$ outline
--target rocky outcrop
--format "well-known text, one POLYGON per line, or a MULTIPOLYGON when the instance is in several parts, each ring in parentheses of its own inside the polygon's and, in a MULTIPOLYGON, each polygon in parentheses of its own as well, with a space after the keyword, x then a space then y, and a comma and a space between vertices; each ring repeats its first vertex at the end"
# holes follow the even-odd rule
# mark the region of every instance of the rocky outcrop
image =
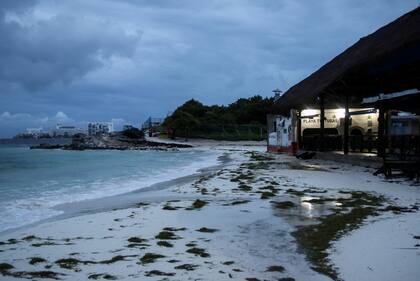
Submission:
POLYGON ((126 136, 123 132, 118 132, 110 134, 94 136, 90 136, 79 134, 74 136, 71 144, 63 145, 53 145, 43 144, 31 147, 31 149, 53 149, 76 150, 165 150, 183 148, 190 148, 190 145, 174 143, 164 143, 148 141, 143 138, 135 138, 126 136))

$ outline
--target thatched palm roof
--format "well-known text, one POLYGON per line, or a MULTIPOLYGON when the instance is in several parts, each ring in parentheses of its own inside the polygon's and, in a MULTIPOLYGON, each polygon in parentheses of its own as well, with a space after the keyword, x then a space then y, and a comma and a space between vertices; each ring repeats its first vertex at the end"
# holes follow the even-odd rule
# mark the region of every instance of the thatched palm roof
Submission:
POLYGON ((360 104, 361 98, 382 93, 394 92, 412 88, 420 88, 420 7, 419 7, 369 35, 363 38, 308 77, 289 89, 277 102, 275 108, 275 112, 287 114, 291 108, 300 109, 316 105, 319 96, 324 95, 326 103, 341 103, 347 94, 353 104, 360 104))

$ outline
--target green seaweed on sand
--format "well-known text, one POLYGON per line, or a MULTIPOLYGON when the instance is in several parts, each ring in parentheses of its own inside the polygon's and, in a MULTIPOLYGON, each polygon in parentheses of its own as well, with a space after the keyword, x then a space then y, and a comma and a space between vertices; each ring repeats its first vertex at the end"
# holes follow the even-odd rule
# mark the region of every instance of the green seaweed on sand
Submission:
POLYGON ((208 192, 207 188, 202 187, 204 188, 200 189, 201 194, 205 195, 209 193, 209 190, 208 192))
POLYGON ((137 248, 144 249, 150 246, 149 244, 145 243, 131 243, 129 244, 125 247, 130 248, 137 248))
POLYGON ((245 163, 241 165, 241 168, 246 168, 251 170, 264 169, 268 169, 270 165, 270 163, 265 161, 260 161, 256 162, 253 162, 245 163))
POLYGON ((203 207, 207 204, 207 202, 199 199, 196 199, 193 203, 192 205, 194 207, 192 208, 199 209, 203 207))
POLYGON ((178 207, 174 207, 169 204, 165 204, 163 208, 161 209, 166 210, 176 210, 180 208, 178 207))
POLYGON ((291 277, 282 277, 284 278, 279 278, 278 281, 295 281, 295 279, 291 277))
POLYGON ((74 245, 74 243, 72 243, 60 244, 55 242, 49 241, 44 241, 46 242, 36 243, 31 244, 31 246, 36 247, 48 246, 63 245, 74 245))
POLYGON ((269 266, 266 270, 266 272, 282 272, 286 269, 282 266, 278 265, 273 265, 275 266, 269 266))
POLYGON ((260 279, 254 278, 246 278, 247 281, 260 281, 260 279))
POLYGON ((416 211, 412 209, 407 207, 403 207, 399 206, 390 205, 381 210, 386 211, 390 211, 394 213, 394 214, 407 213, 415 212, 416 211))
POLYGON ((59 276, 65 276, 65 274, 51 271, 18 271, 20 272, 16 272, 8 274, 9 275, 18 278, 35 279, 33 278, 49 279, 60 280, 59 276))
POLYGON ((38 263, 42 263, 47 262, 47 260, 43 258, 39 257, 34 257, 30 258, 29 264, 34 265, 38 263))
MULTIPOLYGON (((128 255, 124 256, 120 255, 116 255, 118 256, 115 256, 108 260, 104 260, 99 262, 101 264, 110 264, 120 261, 126 261, 124 260, 128 257, 135 257, 138 255, 128 255)), ((92 263, 90 262, 89 262, 87 263, 92 263)))
POLYGON ((80 264, 84 265, 91 264, 111 264, 120 261, 124 261, 129 257, 135 257, 138 255, 128 255, 122 256, 123 255, 118 255, 111 258, 111 259, 99 261, 100 262, 85 260, 80 260, 73 258, 68 258, 60 259, 54 262, 62 268, 69 269, 74 269, 80 264))
POLYGON ((294 189, 288 189, 287 188, 286 193, 292 194, 298 196, 304 196, 305 194, 305 192, 296 190, 294 189))
POLYGON ((322 197, 320 198, 314 198, 306 200, 301 201, 304 202, 305 202, 313 204, 323 204, 327 202, 332 202, 337 201, 337 198, 322 197))
POLYGON ((328 254, 327 250, 331 247, 331 242, 337 239, 346 233, 357 228, 366 218, 377 214, 375 207, 364 207, 360 206, 358 207, 354 207, 351 211, 343 213, 336 213, 320 218, 318 224, 302 226, 292 233, 296 239, 300 248, 302 249, 308 259, 313 265, 314 270, 320 273, 328 276, 334 280, 340 280, 340 279, 336 270, 331 264, 328 258, 328 254))
POLYGON ((188 229, 184 227, 177 228, 175 227, 166 227, 162 229, 165 231, 173 231, 171 232, 180 231, 184 231, 188 229))
POLYGON ((136 203, 136 207, 138 208, 145 207, 151 204, 149 203, 141 202, 137 202, 139 203, 136 203))
POLYGON ((240 184, 238 187, 239 189, 243 191, 248 192, 252 190, 252 187, 248 185, 244 184, 240 184))
POLYGON ((219 231, 218 229, 209 228, 205 227, 201 227, 201 228, 196 230, 196 231, 206 233, 213 233, 219 231))
POLYGON ((354 192, 350 192, 351 196, 350 198, 339 198, 335 201, 342 204, 341 207, 349 207, 368 206, 373 206, 375 207, 382 206, 384 199, 382 196, 376 196, 368 193, 355 191, 354 192))
POLYGON ((282 209, 289 209, 295 207, 295 203, 294 203, 290 201, 285 201, 279 202, 273 201, 271 202, 275 208, 282 209))
POLYGON ((208 194, 208 190, 205 188, 203 188, 200 190, 201 194, 205 195, 208 194))
POLYGON ((153 270, 145 272, 145 276, 149 277, 154 276, 173 276, 176 274, 174 273, 168 272, 170 273, 168 273, 157 270, 153 270))
POLYGON ((250 159, 257 161, 270 161, 274 160, 274 157, 267 155, 262 154, 258 154, 254 152, 253 152, 250 157, 250 159))
POLYGON ((243 270, 237 268, 233 268, 232 271, 239 272, 243 272, 243 270))
POLYGON ((192 241, 193 242, 190 242, 184 245, 187 247, 195 247, 196 246, 196 242, 192 241))
POLYGON ((103 273, 99 273, 101 274, 90 274, 88 277, 88 279, 98 280, 99 279, 111 280, 115 280, 119 279, 115 276, 109 274, 103 273))
POLYGON ((0 246, 5 245, 10 245, 19 243, 20 242, 16 239, 8 239, 7 242, 1 241, 0 242, 0 246))
POLYGON ((237 200, 235 201, 234 201, 228 204, 224 204, 224 206, 232 205, 232 206, 236 205, 245 204, 251 202, 250 200, 237 200))
POLYGON ((140 262, 141 264, 145 264, 154 263, 157 259, 164 258, 165 256, 158 254, 150 253, 146 253, 141 259, 140 257, 140 262))
POLYGON ((22 240, 27 241, 33 241, 31 240, 42 239, 33 235, 28 235, 30 236, 27 236, 23 238, 22 239, 22 240))
POLYGON ((10 264, 6 263, 0 263, 0 273, 6 272, 14 268, 14 266, 10 264))
POLYGON ((232 182, 239 182, 245 180, 252 180, 256 177, 251 173, 245 174, 242 173, 240 174, 239 175, 235 177, 230 180, 232 182))
POLYGON ((171 242, 165 241, 159 241, 158 240, 157 245, 164 247, 173 247, 173 244, 169 243, 171 242))
POLYGON ((127 239, 128 242, 133 243, 144 243, 148 241, 148 240, 143 238, 137 237, 129 237, 131 238, 127 239))
POLYGON ((176 266, 175 269, 180 270, 192 271, 196 269, 198 266, 199 265, 187 264, 181 264, 183 265, 176 266))
POLYGON ((266 191, 276 194, 278 193, 279 189, 274 187, 275 186, 270 185, 269 186, 261 187, 260 186, 259 190, 266 191))
POLYGON ((210 257, 210 255, 204 250, 206 249, 195 247, 193 247, 189 249, 185 252, 193 254, 197 256, 204 257, 202 258, 210 257))
POLYGON ((171 231, 166 231, 164 230, 160 232, 155 236, 156 239, 163 240, 173 240, 180 239, 180 237, 176 235, 175 234, 175 233, 171 231))
POLYGON ((221 263, 224 265, 230 265, 234 264, 234 261, 227 261, 225 262, 221 263))
MULTIPOLYGON (((80 264, 84 264, 89 263, 89 262, 83 261, 73 258, 67 258, 63 259, 59 259, 54 262, 62 268, 67 269, 74 269, 80 264)), ((93 262, 91 262, 91 263, 95 263, 93 262)))
POLYGON ((268 199, 275 196, 276 195, 272 192, 265 191, 261 193, 261 199, 268 199))
POLYGON ((10 270, 15 268, 11 264, 5 263, 0 263, 0 274, 1 274, 5 276, 10 276, 18 278, 25 278, 29 279, 36 278, 51 279, 60 280, 59 276, 65 276, 65 274, 53 272, 51 271, 26 271, 10 272, 10 270))

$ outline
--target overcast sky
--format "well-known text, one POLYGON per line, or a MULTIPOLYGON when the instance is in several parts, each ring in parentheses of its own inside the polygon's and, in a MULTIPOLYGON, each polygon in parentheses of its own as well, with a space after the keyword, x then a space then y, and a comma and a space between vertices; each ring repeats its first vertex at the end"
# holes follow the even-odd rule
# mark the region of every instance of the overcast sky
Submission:
POLYGON ((51 128, 58 122, 70 125, 84 126, 87 121, 114 121, 117 127, 125 122, 137 125, 149 116, 162 117, 188 99, 195 98, 206 104, 228 104, 240 97, 247 97, 257 94, 270 97, 274 88, 286 90, 307 76, 358 40, 407 12, 419 6, 419 0, 312 0, 207 0, 148 0, 70 0, 66 1, 0 0, 0 137, 11 136, 30 127, 51 128))

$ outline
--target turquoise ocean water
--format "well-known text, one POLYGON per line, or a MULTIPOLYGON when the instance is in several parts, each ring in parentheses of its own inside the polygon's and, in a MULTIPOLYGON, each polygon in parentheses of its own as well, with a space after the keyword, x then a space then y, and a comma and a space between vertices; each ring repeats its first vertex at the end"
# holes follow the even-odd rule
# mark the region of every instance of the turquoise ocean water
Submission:
POLYGON ((211 151, 197 150, 171 151, 74 151, 52 150, 31 150, 26 146, 0 145, 0 232, 12 228, 18 227, 60 214, 60 212, 52 208, 59 204, 98 198, 120 194, 143 188, 155 183, 173 179, 195 173, 199 169, 217 164, 217 158, 219 154, 211 151))

